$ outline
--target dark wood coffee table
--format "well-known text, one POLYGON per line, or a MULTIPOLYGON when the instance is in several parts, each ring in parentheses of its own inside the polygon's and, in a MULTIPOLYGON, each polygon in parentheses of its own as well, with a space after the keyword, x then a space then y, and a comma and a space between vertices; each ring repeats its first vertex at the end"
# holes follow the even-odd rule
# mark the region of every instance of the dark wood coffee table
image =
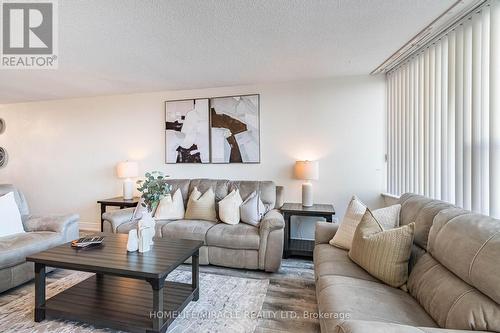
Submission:
POLYGON ((126 251, 127 235, 96 233, 105 236, 103 246, 90 249, 76 250, 67 243, 28 257, 27 261, 35 262, 35 322, 43 321, 46 317, 57 318, 86 322, 98 327, 105 327, 134 332, 164 332, 190 301, 197 301, 199 297, 199 248, 204 244, 199 241, 183 240, 164 238, 156 239, 151 251, 144 253, 126 251), (97 274, 46 300, 45 293, 45 266, 97 273, 97 274), (167 275, 192 256, 192 284, 165 281, 167 275))

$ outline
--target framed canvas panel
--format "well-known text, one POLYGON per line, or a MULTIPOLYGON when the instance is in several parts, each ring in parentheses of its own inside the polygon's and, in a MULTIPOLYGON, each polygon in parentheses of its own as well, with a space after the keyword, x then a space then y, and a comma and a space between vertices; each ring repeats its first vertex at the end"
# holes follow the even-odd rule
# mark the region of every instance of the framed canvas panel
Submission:
POLYGON ((166 164, 179 163, 210 163, 209 116, 209 99, 190 99, 188 100, 166 101, 165 120, 165 126, 166 134, 165 138, 166 144, 166 164))
POLYGON ((211 163, 260 163, 260 95, 256 94, 254 95, 231 96, 225 97, 210 98, 210 125, 211 147, 211 163))

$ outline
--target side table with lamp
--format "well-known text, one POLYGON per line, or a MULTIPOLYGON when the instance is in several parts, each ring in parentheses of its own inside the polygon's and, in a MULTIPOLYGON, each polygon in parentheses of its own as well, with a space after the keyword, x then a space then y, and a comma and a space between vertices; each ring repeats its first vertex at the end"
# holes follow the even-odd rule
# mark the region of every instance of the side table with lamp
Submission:
POLYGON ((333 216, 335 212, 333 205, 329 204, 314 204, 313 197, 313 187, 311 181, 319 179, 319 165, 318 161, 296 161, 294 171, 295 178, 307 181, 302 186, 302 203, 286 203, 280 208, 285 220, 285 228, 283 258, 287 258, 293 255, 308 257, 312 257, 314 246, 314 240, 298 239, 291 238, 291 216, 310 216, 323 218, 328 222, 333 222, 333 216))
POLYGON ((103 230, 103 222, 102 215, 105 213, 108 206, 123 208, 136 207, 138 203, 140 198, 134 196, 134 192, 135 184, 133 178, 138 178, 138 163, 134 161, 124 161, 117 164, 116 168, 116 172, 118 177, 124 179, 123 184, 123 196, 100 200, 96 202, 100 204, 101 210, 101 233, 103 230))

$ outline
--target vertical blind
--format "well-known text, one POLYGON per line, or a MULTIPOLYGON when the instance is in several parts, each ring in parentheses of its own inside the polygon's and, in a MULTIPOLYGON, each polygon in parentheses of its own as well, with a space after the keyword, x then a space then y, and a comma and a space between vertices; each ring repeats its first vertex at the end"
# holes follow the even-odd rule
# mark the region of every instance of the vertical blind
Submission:
POLYGON ((461 23, 387 74, 387 132, 388 192, 399 195, 405 192, 412 192, 447 201, 477 212, 500 217, 500 0, 493 0, 464 19, 461 23))

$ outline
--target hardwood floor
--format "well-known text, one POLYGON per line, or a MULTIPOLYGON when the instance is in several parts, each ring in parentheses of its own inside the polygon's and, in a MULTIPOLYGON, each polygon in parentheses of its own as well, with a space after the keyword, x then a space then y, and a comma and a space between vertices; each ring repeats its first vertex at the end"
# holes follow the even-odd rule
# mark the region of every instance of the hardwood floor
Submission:
MULTIPOLYGON (((317 313, 313 266, 312 261, 292 258, 283 260, 282 269, 276 273, 269 273, 212 266, 200 266, 200 272, 215 274, 258 279, 269 279, 270 283, 264 302, 262 311, 259 315, 258 323, 255 333, 300 332, 320 332, 319 323, 317 319, 308 318, 307 314, 317 313)), ((0 294, 0 305, 4 305, 15 299, 34 292, 34 281, 0 294)), ((47 285, 51 284, 59 279, 72 273, 73 271, 59 269, 47 274, 47 285)), ((191 265, 182 265, 178 269, 191 270, 191 265)))

